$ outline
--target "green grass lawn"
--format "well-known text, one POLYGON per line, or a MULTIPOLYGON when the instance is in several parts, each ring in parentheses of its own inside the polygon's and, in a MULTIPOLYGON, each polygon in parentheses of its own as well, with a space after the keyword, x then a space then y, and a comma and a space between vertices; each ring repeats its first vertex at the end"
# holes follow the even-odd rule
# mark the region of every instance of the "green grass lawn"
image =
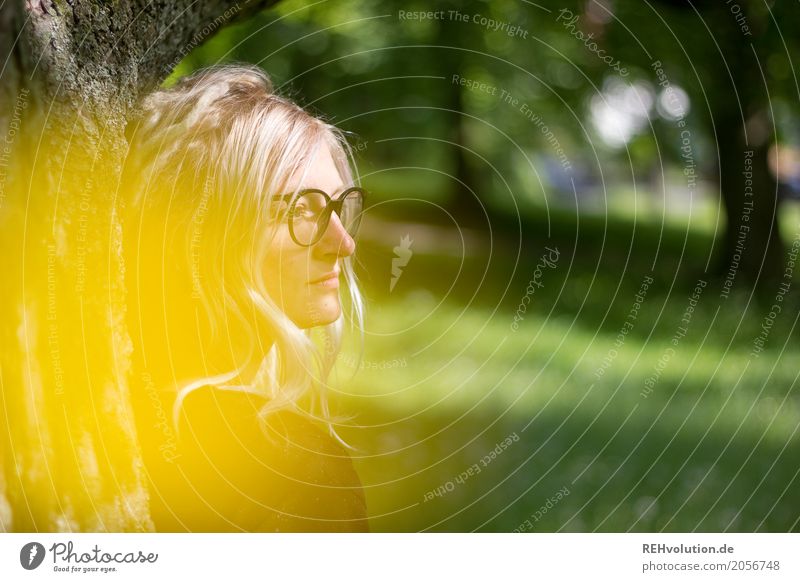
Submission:
POLYGON ((610 230, 584 223, 579 231, 567 218, 549 236, 487 239, 437 231, 409 223, 372 229, 381 235, 362 241, 359 268, 367 296, 368 316, 364 366, 354 370, 355 347, 348 343, 337 368, 340 381, 339 410, 358 414, 343 434, 359 450, 353 454, 366 491, 374 531, 633 531, 800 531, 800 407, 796 295, 789 295, 769 332, 763 353, 750 355, 772 301, 740 292, 721 298, 721 282, 702 273, 713 239, 690 232, 621 221, 610 230), (511 323, 546 245, 559 247, 557 266, 542 270, 530 303, 515 331, 511 323), (403 231, 412 235, 414 252, 394 290, 389 294, 393 248, 403 231), (687 327, 682 322, 695 284, 700 277, 706 282, 687 327), (654 277, 634 320, 628 318, 645 275, 654 277), (623 343, 615 342, 626 321, 630 321, 623 343), (670 342, 682 325, 686 329, 674 345, 670 342))

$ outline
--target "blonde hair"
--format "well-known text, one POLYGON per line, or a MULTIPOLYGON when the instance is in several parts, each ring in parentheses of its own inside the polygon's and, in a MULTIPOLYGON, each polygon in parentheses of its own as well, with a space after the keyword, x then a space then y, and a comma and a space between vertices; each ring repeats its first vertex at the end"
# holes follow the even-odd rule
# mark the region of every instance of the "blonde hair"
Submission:
MULTIPOLYGON (((175 420, 183 399, 192 390, 208 384, 220 386, 258 358, 259 371, 253 385, 234 387, 259 393, 268 399, 261 414, 287 408, 324 421, 340 442, 328 404, 327 383, 341 345, 346 311, 334 322, 323 327, 324 349, 315 340, 311 329, 299 329, 268 295, 261 263, 276 229, 269 224, 272 195, 283 193, 292 174, 305 171, 322 147, 327 145, 344 183, 358 184, 352 152, 342 131, 275 93, 267 73, 252 65, 223 65, 202 69, 169 88, 155 91, 144 100, 139 117, 128 126, 131 149, 123 175, 128 184, 125 209, 131 242, 127 251, 134 254, 136 293, 151 285, 150 293, 167 292, 183 298, 189 290, 201 319, 199 333, 208 335, 212 349, 223 349, 223 339, 248 356, 241 367, 219 375, 200 374, 182 387, 175 402, 175 420), (155 267, 140 268, 148 243, 153 256, 171 257, 169 277, 162 277, 155 267), (265 356, 259 349, 259 330, 265 330, 273 344, 265 356), (137 229, 163 235, 161 240, 147 241, 137 229)), ((351 325, 363 332, 363 305, 350 256, 340 259, 349 297, 351 325)), ((174 310, 186 305, 173 301, 174 310)))

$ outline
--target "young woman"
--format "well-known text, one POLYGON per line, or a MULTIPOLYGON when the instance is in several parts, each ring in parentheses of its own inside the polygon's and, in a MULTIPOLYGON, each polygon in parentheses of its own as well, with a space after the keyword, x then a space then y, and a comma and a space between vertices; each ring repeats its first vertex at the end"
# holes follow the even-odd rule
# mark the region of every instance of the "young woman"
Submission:
POLYGON ((352 265, 356 231, 362 215, 363 192, 355 183, 351 153, 341 132, 273 91, 268 77, 255 66, 227 65, 203 70, 149 96, 128 131, 131 147, 124 174, 123 218, 129 326, 133 342, 135 417, 150 483, 151 512, 158 531, 367 531, 367 514, 362 486, 334 426, 337 420, 329 411, 325 387, 339 348, 345 317, 344 298, 353 323, 361 329, 362 305, 352 265))

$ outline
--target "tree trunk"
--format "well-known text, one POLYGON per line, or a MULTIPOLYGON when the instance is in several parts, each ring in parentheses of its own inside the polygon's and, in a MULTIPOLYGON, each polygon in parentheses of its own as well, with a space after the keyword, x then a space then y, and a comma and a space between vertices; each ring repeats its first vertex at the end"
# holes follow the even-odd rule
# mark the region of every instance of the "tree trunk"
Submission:
POLYGON ((723 237, 720 258, 719 271, 725 282, 725 288, 732 287, 760 285, 780 279, 783 270, 784 246, 778 229, 779 201, 776 181, 768 167, 768 142, 749 146, 740 135, 732 135, 730 131, 720 130, 718 136, 718 150, 720 158, 720 185, 723 202, 728 220, 723 237))
POLYGON ((774 120, 770 117, 771 107, 767 73, 763 70, 769 37, 775 34, 769 9, 758 9, 761 2, 740 2, 748 19, 750 30, 745 37, 729 2, 690 2, 686 0, 660 0, 664 4, 683 9, 686 18, 682 27, 686 29, 698 26, 698 14, 710 28, 709 34, 714 40, 714 47, 708 47, 702 72, 702 92, 697 92, 698 102, 707 101, 711 105, 705 120, 709 133, 714 136, 719 159, 718 178, 721 199, 727 219, 718 254, 717 272, 724 280, 724 289, 760 285, 781 278, 785 251, 778 224, 780 202, 776 180, 770 171, 768 163, 768 151, 775 138, 774 120))
MULTIPOLYGON (((780 200, 776 180, 769 169, 767 153, 775 138, 774 120, 770 117, 770 97, 760 62, 766 61, 759 51, 759 41, 745 41, 726 5, 715 5, 712 11, 715 37, 725 46, 724 65, 713 68, 707 84, 714 103, 712 132, 715 136, 719 161, 719 183, 722 201, 727 215, 727 225, 722 241, 719 269, 726 289, 740 286, 749 287, 775 281, 782 273, 785 248, 780 235, 778 221, 780 200)), ((768 34, 767 22, 762 22, 757 14, 748 12, 757 40, 768 34)))
POLYGON ((0 5, 0 56, 6 64, 0 79, 0 259, 4 281, 0 289, 0 393, 3 409, 0 424, 3 469, 0 475, 0 531, 152 531, 146 482, 130 404, 130 340, 124 324, 125 304, 120 222, 115 208, 121 164, 128 149, 123 130, 140 97, 157 86, 189 51, 227 24, 277 2, 273 0, 148 1, 52 0, 7 0, 0 5))

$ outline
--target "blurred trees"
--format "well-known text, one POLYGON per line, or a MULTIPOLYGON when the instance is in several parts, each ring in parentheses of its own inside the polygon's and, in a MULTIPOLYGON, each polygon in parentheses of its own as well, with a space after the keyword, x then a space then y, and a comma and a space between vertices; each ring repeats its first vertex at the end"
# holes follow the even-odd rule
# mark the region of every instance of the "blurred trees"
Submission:
MULTIPOLYGON (((625 23, 646 12, 644 29, 654 28, 647 38, 646 48, 663 63, 674 83, 680 83, 691 96, 701 140, 707 140, 710 145, 704 153, 700 143, 693 144, 692 149, 705 176, 716 181, 728 222, 720 241, 718 273, 727 278, 739 276, 748 280, 778 278, 782 274, 785 247, 781 239, 778 220, 781 198, 775 172, 770 170, 770 152, 775 152, 776 141, 793 142, 797 138, 779 130, 778 119, 783 116, 796 116, 799 94, 791 63, 799 48, 796 36, 787 33, 786 24, 800 19, 800 7, 795 3, 766 2, 758 0, 689 2, 685 0, 663 0, 657 4, 635 8, 629 3, 619 3, 618 18, 625 23)), ((646 65, 642 51, 625 51, 625 47, 634 48, 635 44, 621 30, 613 42, 631 61, 646 65)))
POLYGON ((618 0, 599 0, 535 3, 474 0, 430 3, 387 0, 379 3, 327 2, 306 6, 296 1, 285 2, 277 14, 262 15, 196 52, 184 64, 184 70, 221 59, 242 59, 259 63, 287 89, 370 143, 364 155, 374 168, 393 168, 368 177, 393 196, 418 196, 444 204, 462 223, 486 225, 482 205, 494 216, 545 211, 555 202, 575 211, 605 211, 620 188, 635 189, 644 200, 679 189, 689 205, 698 202, 701 187, 715 183, 726 228, 720 227, 718 274, 724 277, 735 264, 736 282, 780 274, 783 252, 776 216, 781 198, 767 159, 777 143, 796 140, 776 130, 776 119, 796 119, 798 90, 791 61, 798 51, 797 40, 782 27, 798 20, 799 5, 751 0, 690 3, 678 0, 643 3, 618 0))

